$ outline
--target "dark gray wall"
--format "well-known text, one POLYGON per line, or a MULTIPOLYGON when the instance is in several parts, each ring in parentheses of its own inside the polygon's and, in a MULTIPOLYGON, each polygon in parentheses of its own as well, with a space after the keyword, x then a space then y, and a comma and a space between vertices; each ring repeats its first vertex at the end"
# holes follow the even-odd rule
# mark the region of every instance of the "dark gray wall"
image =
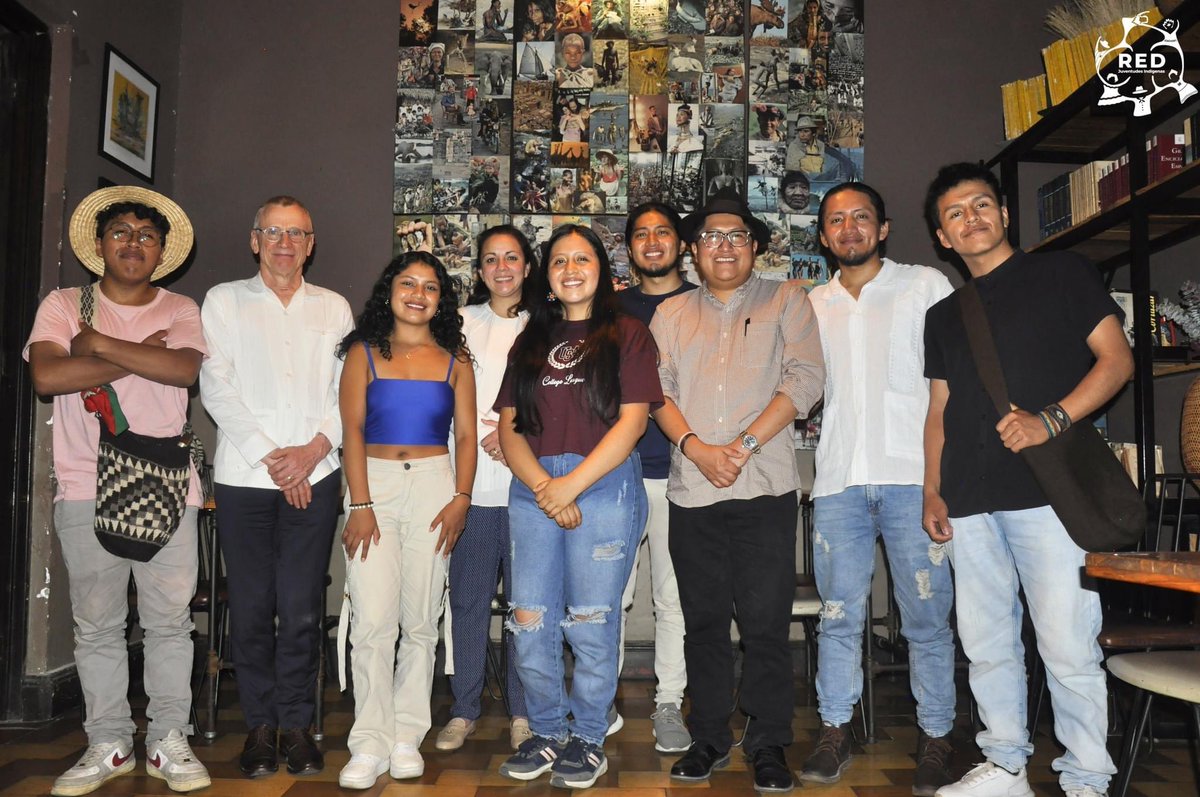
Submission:
POLYGON ((394 1, 370 0, 332 5, 322 0, 297 0, 288 3, 252 2, 240 4, 232 17, 228 3, 187 3, 183 11, 182 82, 176 177, 177 198, 191 215, 196 229, 197 249, 193 266, 173 287, 199 299, 214 283, 252 275, 257 269, 248 245, 253 214, 263 199, 279 194, 293 194, 310 208, 318 241, 307 275, 312 282, 338 290, 357 306, 390 258, 394 99, 399 7, 394 1))

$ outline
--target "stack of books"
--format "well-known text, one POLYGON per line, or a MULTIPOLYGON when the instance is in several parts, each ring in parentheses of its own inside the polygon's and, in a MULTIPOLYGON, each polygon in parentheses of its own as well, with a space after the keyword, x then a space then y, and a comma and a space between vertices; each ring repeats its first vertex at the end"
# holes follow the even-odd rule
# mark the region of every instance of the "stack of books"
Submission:
MULTIPOLYGON (((1057 105, 1098 73, 1095 55, 1097 42, 1102 39, 1110 47, 1120 43, 1125 34, 1122 21, 1118 19, 1101 28, 1097 28, 1074 37, 1057 41, 1042 50, 1051 105, 1057 105)), ((1158 8, 1152 7, 1147 12, 1151 25, 1157 25, 1164 18, 1158 8)), ((1130 44, 1145 33, 1147 28, 1135 27, 1130 32, 1130 44)), ((1100 63, 1101 68, 1115 58, 1116 53, 1109 53, 1100 63)))
MULTIPOLYGON (((1042 239, 1069 228, 1115 205, 1130 194, 1128 154, 1114 160, 1094 161, 1055 178, 1040 187, 1037 192, 1040 234, 1042 239)), ((1146 141, 1148 184, 1152 184, 1183 168, 1187 155, 1187 136, 1183 133, 1157 134, 1146 141)))
POLYGON ((1003 112, 1006 140, 1016 138, 1028 129, 1041 118, 1041 112, 1050 106, 1047 91, 1047 76, 1042 74, 1034 77, 1002 85, 1003 112))

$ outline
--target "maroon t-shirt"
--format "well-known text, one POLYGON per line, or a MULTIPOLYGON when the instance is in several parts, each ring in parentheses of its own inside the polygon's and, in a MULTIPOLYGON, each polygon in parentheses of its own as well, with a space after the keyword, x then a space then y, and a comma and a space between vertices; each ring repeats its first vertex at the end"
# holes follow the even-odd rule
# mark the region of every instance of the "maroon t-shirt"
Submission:
MULTIPOLYGON (((540 435, 524 434, 535 456, 551 456, 566 453, 588 455, 608 431, 611 426, 591 410, 587 398, 583 364, 578 352, 587 334, 587 321, 565 321, 553 328, 549 353, 535 393, 535 402, 542 424, 540 435)), ((657 347, 651 334, 644 324, 633 317, 620 315, 618 321, 621 342, 619 378, 622 404, 649 403, 651 411, 662 406, 663 398, 657 367, 657 347)), ((496 411, 515 406, 511 352, 510 359, 494 407, 496 411)))

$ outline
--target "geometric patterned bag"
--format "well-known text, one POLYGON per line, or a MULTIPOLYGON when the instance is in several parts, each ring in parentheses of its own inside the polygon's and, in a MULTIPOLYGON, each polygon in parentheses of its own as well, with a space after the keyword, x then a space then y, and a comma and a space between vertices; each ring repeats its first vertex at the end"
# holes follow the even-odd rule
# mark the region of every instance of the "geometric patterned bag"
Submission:
MULTIPOLYGON (((189 464, 197 453, 198 440, 186 424, 182 435, 164 438, 151 437, 133 432, 127 428, 115 393, 110 384, 83 391, 85 403, 97 409, 96 414, 100 421, 100 434, 97 455, 97 490, 94 532, 102 547, 114 555, 146 563, 169 542, 183 518, 190 481, 189 464)), ((92 326, 95 302, 93 283, 80 291, 80 315, 83 322, 92 326)), ((199 462, 203 464, 203 449, 199 447, 199 462)))
POLYGON ((100 545, 114 555, 142 562, 148 561, 169 542, 184 515, 190 479, 190 443, 181 436, 166 438, 149 437, 127 430, 118 435, 112 434, 106 424, 101 423, 97 462, 97 494, 94 530, 100 545))

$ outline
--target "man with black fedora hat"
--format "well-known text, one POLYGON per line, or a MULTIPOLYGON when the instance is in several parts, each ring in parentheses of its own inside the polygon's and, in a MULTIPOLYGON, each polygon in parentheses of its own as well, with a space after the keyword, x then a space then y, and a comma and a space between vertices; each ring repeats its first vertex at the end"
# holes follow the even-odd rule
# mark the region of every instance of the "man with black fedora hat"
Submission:
POLYGON ((115 394, 129 431, 153 437, 179 436, 187 419, 188 387, 194 383, 207 350, 195 301, 151 284, 176 270, 192 251, 193 227, 180 207, 165 196, 141 187, 117 186, 96 191, 83 200, 72 215, 68 236, 77 259, 101 279, 90 286, 53 290, 40 305, 24 354, 38 395, 53 397, 54 522, 68 573, 75 637, 75 659, 85 703, 84 729, 89 742, 84 756, 53 783, 51 795, 84 795, 136 766, 132 740, 136 729, 129 706, 126 628, 130 574, 139 594, 139 622, 145 633, 144 685, 147 696, 146 773, 182 793, 210 785, 209 774, 188 747, 193 626, 189 606, 197 580, 197 516, 201 493, 197 474, 191 469, 184 516, 165 545, 144 562, 116 555, 100 543, 95 526, 100 421, 80 394, 103 384, 106 395, 115 394))
POLYGON ((668 483, 670 556, 674 564, 685 621, 685 657, 691 700, 689 727, 693 741, 687 753, 670 769, 672 778, 700 782, 728 762, 731 745, 729 697, 734 691, 730 622, 736 615, 745 651, 739 705, 751 718, 743 747, 753 766, 756 791, 787 792, 795 785, 782 749, 792 741, 793 686, 788 636, 794 590, 799 478, 790 431, 794 419, 805 416, 823 392, 824 368, 816 317, 800 283, 765 280, 753 272, 755 257, 770 242, 768 226, 753 216, 741 199, 721 193, 681 223, 680 238, 690 243, 703 287, 661 303, 650 326, 660 350, 660 378, 667 403, 653 416, 673 446, 668 483))

